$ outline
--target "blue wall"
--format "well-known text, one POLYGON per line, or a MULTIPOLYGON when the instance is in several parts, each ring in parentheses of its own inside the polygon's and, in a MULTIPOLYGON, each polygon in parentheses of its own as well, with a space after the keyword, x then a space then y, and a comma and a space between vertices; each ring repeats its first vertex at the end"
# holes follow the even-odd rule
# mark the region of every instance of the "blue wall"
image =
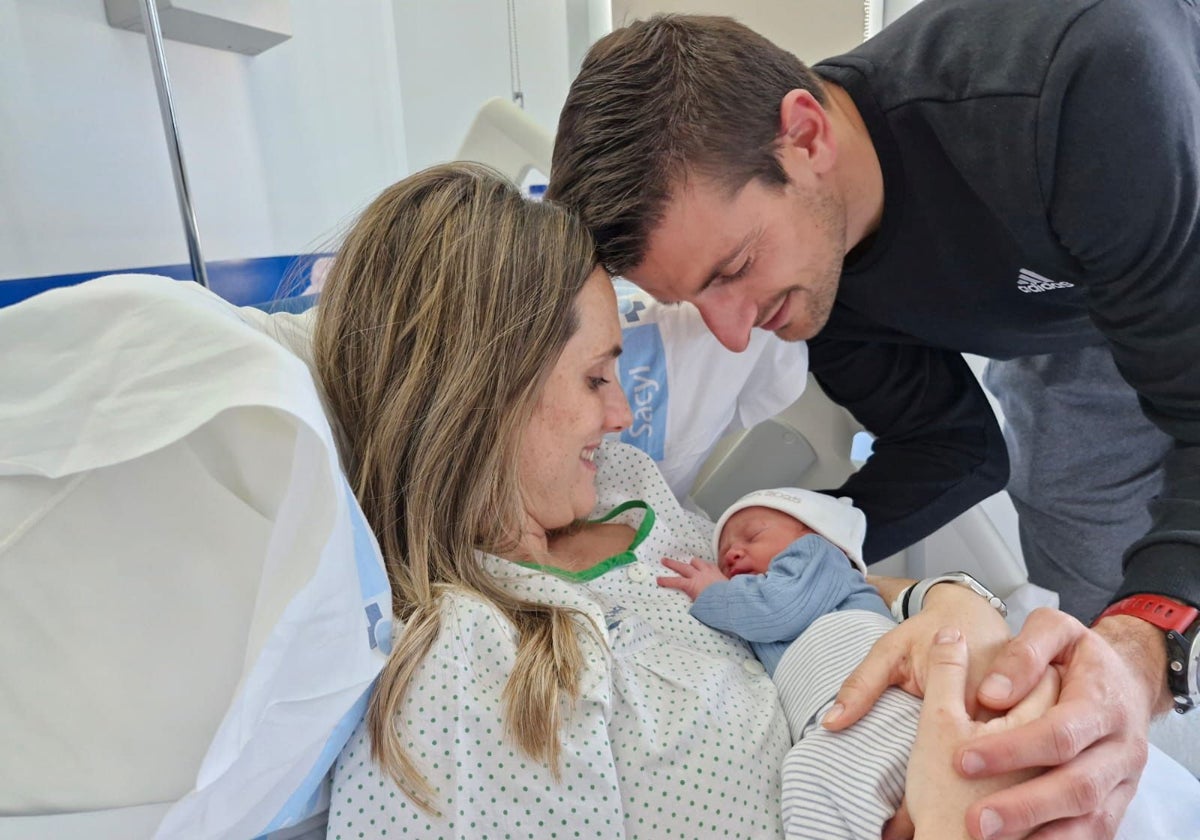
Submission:
MULTIPOLYGON (((237 305, 252 305, 296 297, 308 287, 311 264, 326 254, 291 255, 249 259, 206 262, 210 287, 214 293, 237 305)), ((0 307, 8 306, 52 288, 74 285, 105 275, 125 273, 136 273, 162 275, 179 280, 193 280, 190 264, 142 267, 30 278, 0 280, 0 307)))

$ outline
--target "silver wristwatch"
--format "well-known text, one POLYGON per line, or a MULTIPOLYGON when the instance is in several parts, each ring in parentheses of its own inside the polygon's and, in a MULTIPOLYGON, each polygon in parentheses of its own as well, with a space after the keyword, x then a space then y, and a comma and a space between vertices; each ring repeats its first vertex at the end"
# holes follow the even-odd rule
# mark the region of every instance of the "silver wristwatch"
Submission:
POLYGON ((983 598, 1003 616, 1007 617, 1007 608, 1005 602, 968 573, 956 571, 924 579, 906 588, 900 592, 890 606, 891 612, 896 621, 900 622, 920 612, 925 598, 930 588, 941 583, 956 583, 967 587, 983 598))

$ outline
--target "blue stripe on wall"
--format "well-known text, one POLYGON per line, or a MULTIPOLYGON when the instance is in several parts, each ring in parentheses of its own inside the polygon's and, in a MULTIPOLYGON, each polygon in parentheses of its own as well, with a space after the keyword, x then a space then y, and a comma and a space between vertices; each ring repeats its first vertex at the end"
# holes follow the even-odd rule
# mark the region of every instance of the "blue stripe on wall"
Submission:
MULTIPOLYGON (((216 294, 237 305, 249 305, 296 296, 307 287, 312 262, 328 254, 308 254, 206 262, 210 286, 216 294)), ((0 307, 11 305, 48 289, 73 285, 104 275, 126 273, 140 273, 161 275, 180 280, 193 280, 190 264, 117 269, 40 277, 0 280, 0 307)))

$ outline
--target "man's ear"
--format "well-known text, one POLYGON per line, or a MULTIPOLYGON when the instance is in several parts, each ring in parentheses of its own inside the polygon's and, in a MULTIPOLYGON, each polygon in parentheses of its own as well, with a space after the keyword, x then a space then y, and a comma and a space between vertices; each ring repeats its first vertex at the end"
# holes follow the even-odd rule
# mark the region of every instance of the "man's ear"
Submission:
POLYGON ((832 169, 836 156, 836 143, 829 113, 807 90, 793 89, 785 95, 780 106, 779 150, 782 162, 799 159, 807 162, 809 168, 816 174, 824 174, 832 169))

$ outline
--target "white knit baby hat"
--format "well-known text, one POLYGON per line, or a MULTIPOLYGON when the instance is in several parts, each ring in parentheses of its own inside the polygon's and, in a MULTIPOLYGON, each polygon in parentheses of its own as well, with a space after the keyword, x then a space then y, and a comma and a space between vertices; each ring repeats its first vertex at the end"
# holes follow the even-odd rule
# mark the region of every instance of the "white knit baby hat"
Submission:
POLYGON ((716 523, 713 539, 714 556, 718 556, 720 535, 724 526, 732 515, 745 508, 759 506, 778 510, 795 518, 843 550, 855 566, 865 575, 867 570, 862 558, 862 548, 866 530, 865 516, 848 497, 836 497, 803 488, 777 488, 754 491, 744 496, 724 511, 716 523))

